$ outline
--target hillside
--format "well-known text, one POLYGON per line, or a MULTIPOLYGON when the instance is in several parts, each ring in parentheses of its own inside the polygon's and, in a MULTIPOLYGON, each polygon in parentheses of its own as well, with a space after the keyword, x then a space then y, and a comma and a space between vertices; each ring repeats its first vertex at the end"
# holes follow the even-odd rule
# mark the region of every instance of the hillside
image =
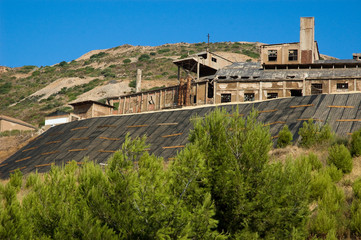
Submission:
MULTIPOLYGON (((45 115, 58 109, 65 111, 72 111, 66 104, 72 101, 89 99, 96 100, 101 100, 109 96, 119 95, 131 92, 137 69, 142 69, 143 80, 142 85, 144 90, 152 88, 177 84, 177 68, 171 61, 183 58, 195 53, 203 51, 207 48, 207 43, 197 43, 193 44, 183 43, 177 43, 153 47, 124 45, 108 49, 91 51, 70 62, 64 61, 52 66, 25 66, 17 68, 9 68, 1 67, 0 73, 0 113, 17 118, 38 126, 43 124, 45 115)), ((259 43, 237 42, 210 43, 210 51, 218 51, 239 53, 244 55, 244 61, 257 61, 259 57, 259 43)))

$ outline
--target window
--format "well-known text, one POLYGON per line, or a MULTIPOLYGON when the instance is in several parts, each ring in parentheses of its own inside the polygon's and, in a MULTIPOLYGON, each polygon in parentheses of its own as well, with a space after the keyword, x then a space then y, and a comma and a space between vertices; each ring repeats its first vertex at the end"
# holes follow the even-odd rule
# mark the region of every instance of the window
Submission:
POLYGON ((290 90, 291 94, 291 96, 302 96, 302 90, 296 89, 292 89, 294 90, 290 90))
POLYGON ((322 84, 316 83, 315 84, 311 84, 311 94, 313 95, 322 94, 322 84))
POLYGON ((208 96, 206 97, 211 98, 213 98, 214 94, 214 85, 210 83, 208 83, 208 96))
POLYGON ((289 55, 288 60, 291 61, 297 61, 298 59, 298 50, 289 50, 289 55))
POLYGON ((348 90, 348 83, 337 83, 337 90, 348 90))
POLYGON ((277 61, 277 50, 268 50, 268 61, 277 61))
POLYGON ((254 101, 254 93, 245 93, 244 95, 244 99, 245 103, 247 101, 254 101))
POLYGON ((278 97, 278 93, 268 93, 267 95, 267 99, 279 98, 278 97))
POLYGON ((225 94, 221 94, 221 103, 231 102, 231 94, 227 94, 229 93, 225 94))
POLYGON ((217 62, 217 59, 213 57, 211 58, 212 62, 217 62))

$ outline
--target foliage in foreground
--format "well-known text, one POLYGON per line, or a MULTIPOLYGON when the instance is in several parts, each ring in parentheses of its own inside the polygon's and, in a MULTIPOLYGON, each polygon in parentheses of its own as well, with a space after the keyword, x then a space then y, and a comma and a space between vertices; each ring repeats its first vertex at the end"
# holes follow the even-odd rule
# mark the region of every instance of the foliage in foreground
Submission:
POLYGON ((342 189, 337 185, 343 174, 330 160, 329 165, 324 166, 315 154, 273 163, 269 162, 268 155, 272 143, 268 128, 256 120, 257 113, 253 112, 246 118, 240 118, 237 112, 230 116, 224 111, 216 110, 201 120, 194 120, 194 127, 189 136, 190 142, 166 168, 162 159, 148 153, 144 137, 131 140, 127 135, 120 150, 112 156, 104 167, 89 161, 80 167, 74 162, 62 168, 52 167, 51 171, 42 175, 32 174, 23 179, 19 170, 12 175, 8 183, 0 186, 0 239, 288 239, 325 238, 329 239, 342 238, 349 234, 356 237, 361 236, 361 220, 360 179, 353 186, 355 199, 349 204, 342 189))

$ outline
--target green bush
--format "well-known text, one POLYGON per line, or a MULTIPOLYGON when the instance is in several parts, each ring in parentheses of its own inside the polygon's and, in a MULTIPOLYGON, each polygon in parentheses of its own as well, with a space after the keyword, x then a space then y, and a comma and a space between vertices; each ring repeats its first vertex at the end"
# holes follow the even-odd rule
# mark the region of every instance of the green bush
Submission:
POLYGON ((132 88, 135 88, 136 86, 136 80, 133 80, 129 82, 128 86, 132 88))
POLYGON ((338 182, 342 179, 343 174, 342 170, 338 169, 335 165, 330 165, 332 166, 328 166, 324 168, 324 171, 331 177, 332 181, 337 183, 338 182))
POLYGON ((361 156, 361 129, 359 129, 352 134, 351 139, 350 145, 350 149, 352 156, 361 156))
POLYGON ((322 127, 319 123, 314 123, 313 119, 309 119, 308 121, 303 122, 303 126, 299 130, 298 134, 301 136, 300 145, 304 147, 311 147, 312 145, 319 144, 327 142, 330 142, 333 138, 334 135, 329 125, 325 123, 322 127))
POLYGON ((277 147, 281 148, 286 147, 286 146, 291 144, 293 139, 292 133, 290 131, 287 125, 284 125, 284 126, 280 132, 279 133, 277 143, 277 147))
POLYGON ((151 57, 147 54, 143 54, 137 59, 140 61, 148 61, 150 58, 151 57))
POLYGON ((156 54, 156 52, 150 52, 150 56, 155 56, 156 54))
POLYGON ((162 54, 170 51, 170 49, 169 48, 163 48, 165 49, 160 49, 156 52, 159 54, 162 54))
POLYGON ((357 178, 359 179, 356 179, 352 185, 352 188, 355 196, 359 199, 361 199, 361 178, 357 178))
POLYGON ((104 57, 108 55, 108 53, 102 52, 97 53, 99 54, 95 54, 91 56, 90 55, 90 59, 96 59, 104 57))
POLYGON ((307 157, 308 162, 311 164, 312 168, 312 170, 317 170, 321 169, 323 165, 322 164, 320 160, 318 159, 317 155, 312 152, 310 152, 307 157))
POLYGON ((7 82, 1 85, 0 86, 0 94, 5 94, 9 93, 12 88, 12 84, 11 82, 7 82))
POLYGON ((127 58, 128 59, 124 59, 123 62, 125 64, 131 63, 131 60, 127 58))
POLYGON ((334 145, 329 148, 329 154, 328 159, 327 161, 329 165, 334 164, 338 169, 342 170, 342 172, 346 173, 350 173, 352 170, 353 163, 352 161, 352 157, 348 149, 343 145, 334 145))

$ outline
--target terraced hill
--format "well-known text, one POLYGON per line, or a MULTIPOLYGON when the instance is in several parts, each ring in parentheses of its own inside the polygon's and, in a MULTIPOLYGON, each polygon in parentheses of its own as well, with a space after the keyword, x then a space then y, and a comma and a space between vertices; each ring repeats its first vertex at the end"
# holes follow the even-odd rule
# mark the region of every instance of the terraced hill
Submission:
MULTIPOLYGON (((56 110, 71 111, 71 107, 66 107, 68 102, 76 100, 101 100, 106 97, 119 95, 133 91, 135 84, 136 71, 139 67, 143 72, 142 86, 146 90, 158 87, 173 85, 177 85, 177 67, 171 62, 176 59, 180 59, 197 52, 205 51, 207 44, 203 43, 190 44, 186 43, 177 43, 153 47, 124 45, 108 49, 90 51, 77 59, 69 62, 64 61, 52 66, 25 66, 17 68, 0 68, 0 111, 3 115, 7 115, 37 125, 42 125, 46 114, 56 110)), ((259 57, 259 43, 233 42, 210 43, 210 50, 243 54, 244 61, 257 61, 259 57)))
POLYGON ((86 157, 99 163, 105 163, 110 156, 121 146, 127 133, 132 137, 147 135, 150 146, 149 152, 169 160, 188 143, 187 136, 192 126, 190 118, 195 116, 202 117, 216 107, 222 107, 231 113, 237 106, 241 114, 245 116, 254 108, 259 111, 258 119, 270 127, 271 135, 276 139, 280 129, 287 123, 296 140, 298 138, 298 131, 304 121, 312 118, 318 121, 328 122, 338 135, 345 136, 361 127, 361 92, 352 94, 341 94, 319 95, 269 100, 269 101, 250 103, 230 104, 219 106, 206 106, 165 111, 88 119, 61 125, 52 128, 40 136, 6 160, 0 166, 0 178, 7 178, 10 172, 20 168, 23 173, 27 173, 37 170, 41 172, 48 171, 52 164, 61 165, 73 160, 81 163, 86 157))

